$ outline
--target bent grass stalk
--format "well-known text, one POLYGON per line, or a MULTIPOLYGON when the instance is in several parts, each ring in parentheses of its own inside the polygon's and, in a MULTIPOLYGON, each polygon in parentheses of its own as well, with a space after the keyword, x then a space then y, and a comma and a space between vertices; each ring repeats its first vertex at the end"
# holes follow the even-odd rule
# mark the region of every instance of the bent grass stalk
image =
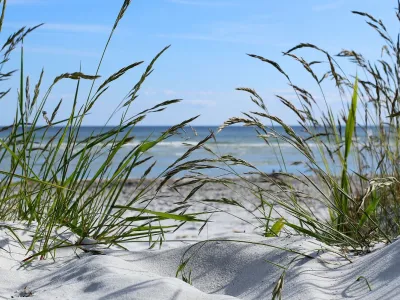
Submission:
MULTIPOLYGON (((400 54, 399 43, 391 38, 383 22, 366 13, 352 12, 368 19, 368 23, 383 39, 382 58, 375 63, 366 60, 361 54, 354 51, 343 50, 336 56, 350 58, 362 75, 348 76, 334 57, 322 48, 309 43, 302 43, 282 53, 301 65, 316 84, 322 96, 316 95, 297 85, 278 63, 255 54, 248 55, 269 65, 285 77, 297 98, 298 105, 280 96, 276 98, 298 117, 298 124, 307 135, 301 136, 278 116, 271 115, 262 97, 254 89, 243 87, 236 89, 249 93, 251 101, 261 110, 245 113, 240 117, 229 118, 219 129, 238 124, 255 128, 255 133, 275 154, 277 162, 284 169, 275 179, 255 166, 237 157, 216 153, 204 147, 215 159, 214 163, 228 175, 233 175, 236 179, 226 181, 227 185, 244 187, 261 202, 258 207, 260 213, 256 218, 263 225, 266 236, 275 236, 286 230, 313 237, 325 243, 359 251, 367 250, 371 245, 379 241, 389 242, 400 233, 400 208, 399 203, 400 183, 400 142, 400 105, 399 100, 400 80, 396 72, 400 67, 398 58, 400 54), (283 154, 280 142, 288 143, 304 158, 297 163, 302 179, 287 172, 287 159, 283 154), (331 78, 343 104, 343 110, 336 113, 329 104, 323 85, 331 78), (308 205, 310 201, 321 203, 329 213, 329 220, 319 219, 308 205), (294 53, 301 50, 315 51, 325 57, 326 61, 308 61, 294 53), (272 193, 243 175, 258 176, 276 188, 279 193, 272 193), (282 208, 297 221, 290 222, 279 217, 271 220, 271 210, 278 215, 277 207, 282 208), (313 188, 315 193, 306 195, 298 189, 299 184, 288 184, 287 178, 313 188), (320 75, 313 68, 323 63, 328 64, 328 70, 320 75), (236 164, 248 170, 240 175, 235 169, 236 164), (312 142, 316 146, 314 151, 311 147, 312 142), (278 124, 283 131, 276 130, 278 124), (324 102, 317 102, 318 97, 324 102)), ((197 189, 211 182, 219 182, 219 179, 205 177, 187 176, 197 189)), ((237 206, 247 210, 242 204, 247 201, 241 194, 235 199, 222 199, 218 202, 237 206)), ((193 162, 194 167, 200 167, 201 163, 193 162)), ((400 14, 400 3, 397 9, 397 18, 400 14)))
MULTIPOLYGON (((36 250, 25 261, 45 257, 60 248, 85 245, 85 238, 95 239, 98 244, 117 245, 146 238, 152 243, 155 236, 161 244, 165 231, 176 229, 185 222, 208 222, 198 218, 201 214, 185 213, 187 202, 198 190, 209 183, 222 182, 227 186, 241 184, 260 200, 255 213, 251 211, 266 237, 278 236, 283 232, 294 232, 312 237, 327 244, 355 250, 365 250, 378 240, 389 241, 400 232, 399 192, 400 130, 399 78, 396 73, 400 66, 397 59, 400 55, 399 43, 393 41, 382 22, 365 13, 353 12, 368 19, 369 24, 385 41, 382 51, 386 58, 374 64, 365 60, 362 55, 353 51, 344 50, 337 56, 350 58, 364 73, 366 78, 356 77, 354 82, 348 78, 332 55, 317 46, 307 43, 299 44, 283 54, 301 64, 320 89, 326 107, 320 110, 322 117, 316 117, 315 109, 320 107, 312 93, 296 85, 278 63, 253 53, 248 55, 272 66, 287 79, 299 102, 299 107, 282 96, 277 98, 299 118, 299 124, 309 136, 305 138, 300 136, 278 116, 271 115, 263 99, 254 89, 237 88, 250 94, 250 99, 261 109, 227 120, 220 129, 236 124, 254 127, 259 138, 274 151, 277 161, 284 171, 275 178, 242 159, 215 153, 205 143, 215 137, 211 134, 189 150, 152 180, 146 181, 156 162, 148 154, 151 149, 177 133, 197 117, 191 118, 171 127, 159 136, 151 136, 130 149, 122 158, 118 155, 126 144, 130 142, 136 126, 149 114, 156 113, 181 100, 177 99, 168 100, 136 114, 130 112, 143 84, 153 70, 153 66, 169 46, 161 50, 147 66, 139 79, 111 114, 109 120, 118 112, 122 115, 118 125, 112 128, 104 127, 100 133, 92 133, 85 141, 78 138, 84 120, 108 90, 113 82, 144 63, 139 61, 119 69, 95 88, 108 46, 131 1, 125 0, 110 33, 94 75, 83 74, 81 70, 57 76, 41 98, 40 92, 44 70, 40 75, 32 98, 29 89, 29 77, 24 77, 24 52, 21 46, 19 91, 14 122, 0 130, 8 133, 7 137, 0 141, 0 217, 4 220, 22 220, 35 225, 32 239, 27 246, 18 238, 18 229, 4 225, 28 251, 36 250), (185 177, 195 186, 180 206, 173 211, 159 212, 148 208, 155 195, 148 197, 153 189, 158 193, 172 176, 191 170, 195 175, 185 177), (68 118, 59 120, 57 115, 64 105, 61 99, 51 113, 45 113, 53 87, 67 80, 76 80, 73 104, 68 118), (330 220, 319 220, 304 200, 304 196, 286 179, 297 180, 316 189, 318 195, 311 197, 323 204, 330 214, 330 220), (300 164, 312 173, 301 178, 287 172, 287 163, 280 142, 288 143, 305 158, 300 164), (352 100, 342 113, 335 115, 328 104, 322 85, 328 78, 332 79, 342 98, 352 100), (321 62, 309 62, 293 53, 301 49, 311 49, 325 56, 330 69, 320 76, 312 68, 321 62), (119 203, 121 193, 131 173, 138 167, 143 165, 147 168, 142 174, 134 195, 125 203, 119 203), (279 190, 275 195, 234 170, 235 165, 245 166, 251 173, 267 180, 279 190), (198 176, 202 170, 217 168, 237 177, 239 181, 198 176), (215 159, 189 160, 191 153, 201 148, 214 155, 215 159), (70 241, 55 233, 58 228, 67 228, 78 237, 77 241, 70 241), (296 218, 297 222, 290 222, 283 217, 271 218, 272 212, 277 213, 277 206, 296 218), (83 105, 79 106, 81 85, 89 80, 90 90, 83 105), (368 132, 372 125, 378 130, 364 140, 359 139, 360 132, 368 132), (101 156, 105 157, 104 161, 93 173, 91 169, 101 156), (163 225, 164 220, 178 221, 178 225, 163 225), (365 124, 361 124, 356 116, 357 112, 364 117, 365 124), (341 172, 335 172, 334 162, 340 162, 341 172), (56 125, 62 126, 55 134, 49 130, 56 125), (355 157, 356 167, 350 167, 350 159, 355 157), (311 141, 317 145, 316 153, 310 148, 311 141), (41 118, 45 119, 47 126, 38 125, 41 118), (284 129, 283 135, 277 129, 277 124, 284 129), (346 91, 352 91, 352 97, 348 97, 346 91)), ((9 58, 10 54, 39 25, 31 28, 22 28, 8 38, 2 48, 3 59, 0 63, 1 71, 9 58)), ((246 210, 242 199, 205 199, 204 203, 218 203, 237 206, 246 210)), ((184 258, 177 272, 190 284, 193 274, 183 274, 189 260, 184 258)), ((283 287, 284 271, 272 295, 279 298, 283 287)), ((15 71, 0 73, 2 82, 11 77, 15 71)), ((3 0, 0 24, 2 29, 6 5, 3 0)), ((0 92, 0 99, 9 94, 10 88, 0 92)), ((175 187, 190 184, 178 180, 174 183, 175 187)), ((234 240, 220 240, 224 242, 245 242, 234 240)))
MULTIPOLYGON (((120 69, 106 79, 95 90, 95 83, 100 77, 99 72, 109 44, 118 25, 130 5, 130 1, 125 0, 113 26, 94 75, 86 74, 80 71, 58 75, 41 98, 40 93, 44 71, 41 72, 39 80, 35 87, 33 97, 30 93, 29 78, 24 76, 24 52, 21 46, 19 92, 14 123, 1 129, 7 132, 6 138, 0 140, 0 217, 4 220, 22 220, 34 226, 32 239, 27 246, 20 241, 17 228, 11 231, 29 252, 35 250, 25 261, 31 260, 37 257, 43 258, 60 248, 83 245, 86 238, 93 238, 98 244, 117 245, 123 247, 124 242, 146 239, 162 242, 164 232, 176 229, 182 222, 205 222, 197 218, 198 214, 186 214, 183 207, 173 211, 159 212, 146 208, 157 195, 148 196, 155 187, 157 191, 167 182, 158 180, 168 173, 178 174, 188 169, 173 165, 149 181, 145 181, 156 163, 148 153, 150 149, 174 135, 197 117, 188 119, 169 128, 159 136, 150 136, 144 141, 140 141, 128 151, 123 150, 125 145, 134 139, 133 134, 137 125, 145 119, 146 115, 165 110, 168 106, 179 103, 179 99, 167 100, 141 112, 132 114, 131 108, 137 98, 142 85, 153 70, 153 66, 160 57, 170 46, 163 48, 148 65, 136 84, 131 88, 127 95, 110 115, 110 119, 118 112, 122 112, 119 124, 113 127, 104 127, 100 133, 92 133, 86 140, 80 140, 79 135, 85 118, 99 102, 113 82, 135 68, 140 67, 143 61, 136 62, 120 69), (64 107, 61 99, 52 112, 45 112, 45 108, 49 105, 49 98, 55 85, 59 85, 66 80, 76 80, 76 86, 70 116, 59 121, 58 114, 64 107), (146 166, 134 194, 127 202, 119 202, 122 190, 130 175, 139 166, 146 166), (81 97, 81 85, 90 80, 90 90, 83 105, 79 104, 81 97), (66 239, 56 232, 61 228, 68 229, 78 237, 75 241, 66 239), (165 220, 175 221, 178 225, 164 225, 165 220), (37 125, 43 117, 47 125, 43 126, 37 125), (59 126, 57 131, 50 130, 55 126, 59 126)), ((3 46, 3 60, 1 64, 2 69, 10 54, 35 27, 26 29, 24 27, 9 37, 3 46)), ((10 77, 13 72, 0 74, 2 80, 10 77)), ((4 0, 0 28, 3 22, 6 3, 4 0)), ((5 90, 0 97, 4 97, 11 90, 5 90)), ((190 156, 190 151, 185 158, 190 156)))

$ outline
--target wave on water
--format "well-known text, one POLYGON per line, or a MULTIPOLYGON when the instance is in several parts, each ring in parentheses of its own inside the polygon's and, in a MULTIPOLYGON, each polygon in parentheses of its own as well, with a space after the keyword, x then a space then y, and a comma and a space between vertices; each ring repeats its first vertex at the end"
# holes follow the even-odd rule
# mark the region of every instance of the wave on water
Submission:
MULTIPOLYGON (((261 141, 259 142, 212 142, 204 144, 208 147, 213 148, 217 147, 222 148, 236 149, 251 148, 268 148, 272 147, 277 148, 294 148, 293 144, 286 142, 276 142, 267 144, 261 141)), ((192 147, 198 144, 198 141, 163 141, 165 142, 160 142, 154 147, 177 148, 185 148, 192 147)), ((129 142, 121 146, 124 148, 130 148, 137 147, 145 141, 137 141, 135 142, 129 142)), ((102 147, 110 147, 116 144, 112 142, 107 143, 98 143, 97 146, 102 147)), ((321 143, 308 142, 307 145, 311 148, 316 148, 321 146, 321 143)), ((75 150, 83 149, 86 145, 82 143, 78 143, 73 146, 75 150)), ((70 144, 66 143, 62 143, 60 146, 61 149, 66 149, 70 144)), ((43 143, 37 143, 36 146, 39 147, 44 147, 48 144, 45 142, 43 143)), ((357 143, 358 146, 361 146, 365 143, 357 143)), ((331 144, 333 148, 338 147, 334 144, 331 144)), ((54 147, 58 144, 55 142, 54 147)), ((396 146, 394 142, 392 146, 396 146)))

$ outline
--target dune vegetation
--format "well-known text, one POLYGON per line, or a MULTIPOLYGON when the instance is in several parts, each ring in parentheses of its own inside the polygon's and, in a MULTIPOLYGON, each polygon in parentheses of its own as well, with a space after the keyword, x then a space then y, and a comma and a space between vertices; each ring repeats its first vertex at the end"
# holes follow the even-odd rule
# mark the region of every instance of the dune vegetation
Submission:
MULTIPOLYGON (((294 60, 299 63, 314 82, 322 96, 312 94, 295 83, 295 79, 285 72, 278 63, 258 55, 248 54, 249 56, 269 65, 277 71, 293 90, 297 97, 298 105, 277 94, 276 98, 298 117, 298 124, 303 130, 304 134, 300 135, 290 125, 286 124, 277 116, 269 114, 268 105, 254 89, 246 87, 237 88, 237 90, 247 93, 260 110, 248 112, 239 117, 232 117, 223 124, 219 130, 237 124, 254 127, 254 133, 265 143, 265 147, 273 151, 282 170, 272 176, 261 171, 255 166, 237 157, 216 155, 224 166, 227 174, 239 176, 252 193, 260 199, 259 208, 262 215, 261 222, 265 227, 266 236, 278 236, 284 228, 297 233, 313 237, 327 244, 348 248, 355 251, 366 251, 379 240, 389 243, 399 235, 399 148, 399 124, 400 108, 398 92, 399 82, 398 74, 400 53, 399 38, 392 39, 383 22, 366 13, 353 11, 353 14, 363 17, 368 25, 382 37, 382 58, 376 61, 367 61, 362 54, 352 50, 343 50, 335 56, 315 45, 306 43, 297 45, 283 53, 284 57, 294 60), (304 166, 307 171, 298 176, 287 171, 287 160, 282 154, 280 143, 289 143, 302 155, 303 160, 294 163, 304 166), (329 80, 333 81, 344 108, 339 112, 331 110, 324 92, 324 83, 329 80), (274 185, 280 191, 272 193, 255 184, 234 170, 235 164, 249 168, 247 174, 259 176, 274 185), (298 222, 292 223, 282 218, 274 222, 267 217, 275 205, 281 207, 298 222), (312 200, 321 203, 329 213, 329 217, 326 221, 318 218, 306 203, 312 200), (325 58, 325 61, 307 61, 296 53, 304 49, 310 49, 325 58), (340 65, 340 58, 346 58, 356 65, 357 74, 345 74, 340 65), (314 72, 313 65, 326 64, 329 68, 321 74, 314 72), (311 187, 313 193, 306 194, 297 188, 303 185, 311 187), (283 135, 278 128, 285 130, 283 135)), ((399 19, 400 5, 396 12, 399 19)))
MULTIPOLYGON (((41 72, 39 80, 31 94, 29 76, 24 76, 24 63, 23 40, 29 38, 29 33, 41 26, 22 28, 8 38, 2 48, 3 53, 2 68, 6 67, 11 52, 21 46, 20 68, 19 72, 20 84, 14 123, 0 129, 7 132, 7 137, 1 141, 0 170, 1 209, 0 218, 4 221, 23 221, 29 226, 34 223, 35 229, 29 250, 37 250, 28 260, 39 256, 43 258, 60 247, 80 246, 84 244, 85 238, 91 238, 102 244, 122 246, 124 242, 146 237, 160 241, 160 237, 165 229, 172 230, 171 226, 165 227, 161 224, 162 220, 169 219, 181 222, 197 222, 197 216, 183 213, 181 208, 173 212, 159 212, 146 210, 146 206, 138 208, 137 204, 144 201, 151 202, 147 195, 149 190, 159 183, 158 190, 164 183, 157 180, 167 173, 179 174, 181 169, 174 164, 157 177, 149 181, 144 180, 155 164, 155 158, 145 155, 151 148, 175 134, 196 118, 191 118, 171 127, 160 136, 150 137, 133 148, 121 159, 117 156, 123 145, 132 141, 132 133, 148 114, 159 112, 181 100, 175 99, 160 103, 141 112, 132 112, 132 108, 142 85, 153 70, 153 66, 168 46, 161 50, 148 65, 134 86, 129 88, 125 97, 110 115, 122 113, 120 123, 84 140, 79 140, 78 135, 85 117, 104 95, 111 84, 130 70, 143 63, 143 61, 135 62, 102 79, 99 74, 102 62, 106 57, 107 48, 118 25, 131 2, 125 0, 112 28, 97 68, 92 75, 84 74, 79 71, 71 73, 63 73, 56 78, 40 99, 41 83, 46 71, 41 72), (46 112, 44 108, 54 86, 63 80, 76 80, 75 98, 69 118, 57 120, 57 111, 64 109, 61 100, 52 112, 46 112), (126 203, 116 203, 129 176, 136 167, 146 165, 146 170, 142 175, 136 194, 126 203), (54 229, 61 227, 76 234, 79 238, 74 244, 61 238, 62 233, 54 234, 54 229), (92 81, 89 95, 80 95, 80 85, 83 80, 92 81), (59 125, 57 133, 46 139, 49 128, 59 125), (124 217, 127 211, 137 212, 136 216, 124 217), (38 126, 38 121, 44 118, 47 126, 38 126), (78 106, 78 99, 87 99, 82 106, 78 106), (94 164, 102 157, 101 165, 94 164)), ((3 82, 17 72, 13 70, 0 75, 3 82)), ((4 225, 18 238, 17 228, 4 225)), ((6 1, 3 1, 2 22, 6 11, 6 1)), ((11 90, 5 88, 0 97, 5 97, 11 90)))
MULTIPOLYGON (((400 98, 399 93, 400 45, 399 37, 392 38, 383 22, 366 13, 355 11, 382 39, 382 57, 376 61, 367 61, 360 52, 346 49, 334 55, 313 44, 303 43, 283 52, 285 58, 298 62, 320 91, 323 100, 296 84, 296 75, 287 74, 276 61, 254 54, 249 56, 276 70, 295 92, 298 102, 293 103, 282 96, 276 96, 289 110, 295 113, 304 132, 301 136, 278 116, 269 114, 267 101, 252 88, 240 87, 237 91, 247 93, 259 109, 228 120, 218 130, 235 125, 252 126, 255 135, 265 143, 265 148, 274 152, 282 171, 270 175, 241 158, 215 152, 207 146, 209 142, 218 143, 218 134, 212 132, 200 142, 190 148, 157 176, 149 176, 158 159, 147 154, 153 147, 188 128, 196 116, 181 120, 159 136, 151 136, 140 142, 121 158, 119 154, 124 145, 132 141, 136 129, 146 117, 177 105, 181 99, 167 100, 140 112, 135 111, 135 102, 140 99, 139 92, 168 46, 157 53, 133 86, 127 87, 126 95, 109 115, 121 114, 120 123, 111 128, 104 124, 104 130, 84 140, 77 139, 85 118, 107 93, 108 88, 117 80, 145 62, 137 61, 108 75, 102 74, 101 67, 115 31, 132 2, 125 0, 106 41, 97 69, 90 74, 80 72, 60 73, 48 88, 41 85, 47 71, 41 71, 39 81, 32 86, 24 66, 23 40, 30 38, 30 33, 41 27, 22 28, 6 39, 1 49, 2 54, 0 79, 3 83, 0 98, 9 97, 14 91, 5 85, 11 76, 18 76, 19 83, 14 122, 0 129, 8 135, 0 141, 0 228, 8 231, 26 250, 25 263, 38 259, 56 258, 58 249, 69 247, 83 249, 86 243, 124 248, 125 243, 147 240, 150 248, 165 241, 165 233, 178 230, 184 224, 192 222, 207 224, 208 212, 189 212, 192 197, 214 183, 233 189, 239 186, 258 199, 256 210, 249 210, 245 199, 239 193, 236 198, 206 199, 203 203, 237 207, 249 212, 255 218, 265 240, 278 236, 296 235, 309 237, 337 249, 337 253, 344 256, 350 251, 359 254, 365 254, 379 242, 390 243, 399 235, 400 227, 400 98), (64 109, 63 101, 59 102, 54 111, 44 111, 54 86, 66 80, 75 80, 74 101, 68 118, 58 119, 58 112, 64 109), (180 205, 169 210, 157 211, 151 209, 151 204, 161 190, 173 178, 172 189, 190 185, 191 191, 180 205), (288 173, 286 158, 281 154, 280 143, 289 143, 304 159, 297 163, 308 170, 300 175, 288 173), (324 93, 324 83, 332 81, 343 103, 342 112, 332 111, 324 93), (120 196, 131 175, 139 166, 145 169, 131 198, 121 203, 120 196), (20 49, 20 70, 7 70, 10 54, 20 49), (357 74, 346 74, 340 66, 340 59, 348 59, 356 65, 357 74), (312 51, 324 59, 320 61, 308 61, 299 55, 303 50, 312 51), (225 177, 212 177, 203 172, 214 167, 224 172, 225 177), (321 218, 309 203, 317 204, 329 213, 327 218, 321 218), (202 159, 192 159, 190 155, 201 149, 210 155, 202 159), (20 240, 20 232, 28 230, 31 237, 28 246, 20 240), (80 87, 83 81, 89 81, 91 88, 87 95, 82 94, 80 87), (265 189, 254 177, 269 183, 272 189, 265 189), (323 73, 313 70, 316 65, 328 67, 323 73), (51 127, 59 129, 48 139, 51 127), (245 167, 247 171, 238 173, 236 166, 245 167), (74 234, 74 239, 66 238, 66 233, 74 234), (37 125, 43 120, 47 125, 37 125)), ((186 282, 191 283, 192 270, 185 270, 191 257, 183 259, 175 274, 186 282)), ((281 296, 287 265, 275 287, 273 298, 281 296)), ((0 21, 0 30, 5 19, 7 3, 3 0, 0 21)), ((239 239, 230 242, 255 243, 239 239)), ((396 13, 400 22, 400 3, 396 13)))

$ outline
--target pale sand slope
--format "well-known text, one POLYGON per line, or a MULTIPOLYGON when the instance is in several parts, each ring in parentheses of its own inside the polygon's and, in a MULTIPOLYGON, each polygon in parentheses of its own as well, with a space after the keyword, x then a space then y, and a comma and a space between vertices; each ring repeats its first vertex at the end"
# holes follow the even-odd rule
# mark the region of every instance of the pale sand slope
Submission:
MULTIPOLYGON (((72 249, 65 249, 59 252, 55 263, 50 259, 43 261, 37 261, 21 267, 20 261, 26 256, 24 250, 13 241, 5 231, 0 231, 0 238, 0 286, 0 297, 7 299, 28 296, 32 299, 194 299, 270 299, 272 291, 283 270, 268 263, 269 260, 286 266, 292 260, 292 265, 287 271, 283 292, 284 299, 393 299, 400 298, 400 246, 399 241, 365 256, 352 258, 353 263, 349 264, 346 260, 327 252, 316 250, 322 247, 313 240, 302 237, 271 238, 267 239, 255 235, 245 234, 237 234, 231 238, 267 244, 274 246, 259 245, 222 241, 203 244, 182 246, 165 250, 143 250, 139 251, 103 250, 103 255, 93 255, 89 253, 73 253, 72 249), (182 259, 193 255, 187 267, 192 270, 193 287, 174 277, 178 266, 182 259), (272 247, 286 248, 306 253, 311 257, 306 257, 287 251, 280 250, 272 247), (369 291, 364 279, 355 281, 360 276, 367 278, 373 290, 369 291)), ((21 237, 27 241, 30 236, 26 234, 21 237)))
MULTIPOLYGON (((192 223, 188 222, 177 231, 166 235, 168 240, 201 240, 240 233, 262 234, 264 230, 263 224, 266 222, 256 218, 266 219, 260 211, 260 200, 250 192, 243 182, 234 179, 234 181, 241 184, 228 186, 214 183, 208 184, 199 190, 188 200, 184 201, 196 185, 181 186, 178 190, 171 188, 173 181, 171 181, 161 189, 161 191, 150 204, 147 208, 156 211, 167 211, 182 205, 182 201, 189 206, 187 213, 208 212, 212 213, 198 216, 201 219, 207 219, 210 223, 200 231, 203 226, 203 222, 192 223), (241 203, 246 209, 237 206, 204 201, 208 199, 220 199, 222 198, 233 199, 241 203)), ((137 193, 136 189, 139 181, 131 178, 126 184, 120 196, 120 204, 128 203, 137 193)), ((320 203, 307 197, 303 199, 303 203, 312 209, 313 213, 321 219, 328 219, 329 215, 327 209, 320 203)), ((298 223, 294 217, 285 212, 283 208, 275 204, 271 217, 276 218, 283 217, 287 220, 293 223, 298 223)), ((271 190, 277 193, 277 189, 272 187, 270 183, 263 181, 258 177, 249 177, 251 182, 255 183, 266 191, 271 190)), ((292 184, 296 185, 298 190, 303 192, 307 195, 316 195, 315 190, 293 181, 292 184)), ((267 193, 264 197, 269 203, 273 203, 273 199, 267 199, 267 193)), ((281 194, 275 194, 279 198, 284 199, 285 195, 281 194)), ((153 194, 150 192, 146 198, 151 199, 153 194)), ((178 223, 170 222, 165 223, 171 225, 178 223)), ((266 215, 270 214, 267 206, 266 215)), ((284 227, 283 231, 287 232, 288 228, 284 227)), ((134 212, 131 214, 135 215, 138 213, 134 212)))

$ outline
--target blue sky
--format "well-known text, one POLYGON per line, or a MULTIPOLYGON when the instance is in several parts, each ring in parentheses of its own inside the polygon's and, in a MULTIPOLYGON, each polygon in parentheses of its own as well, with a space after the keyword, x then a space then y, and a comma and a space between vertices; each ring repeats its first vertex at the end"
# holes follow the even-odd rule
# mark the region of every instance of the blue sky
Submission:
MULTIPOLYGON (((291 76, 295 83, 312 91, 318 91, 312 81, 300 67, 289 59, 282 56, 282 52, 301 42, 313 43, 335 54, 344 48, 360 51, 370 58, 377 58, 380 54, 382 42, 360 17, 351 14, 351 10, 366 11, 383 20, 388 27, 394 29, 399 27, 393 11, 397 1, 357 0, 287 0, 283 1, 261 0, 133 0, 113 38, 100 73, 105 78, 124 66, 133 62, 144 60, 148 63, 153 56, 165 46, 171 44, 171 48, 156 63, 155 70, 145 83, 131 113, 137 112, 168 99, 183 98, 182 103, 172 106, 165 112, 149 116, 142 124, 149 125, 164 125, 173 124, 197 114, 202 116, 193 124, 200 125, 219 125, 228 118, 255 108, 245 93, 234 90, 244 86, 256 89, 264 98, 272 114, 276 114, 290 124, 296 124, 295 116, 287 112, 273 95, 280 94, 295 102, 294 95, 283 78, 271 67, 247 56, 246 53, 254 53, 277 61, 291 76)), ((35 84, 43 67, 45 71, 42 93, 58 74, 77 71, 81 62, 84 73, 93 74, 112 25, 123 1, 117 0, 8 0, 5 22, 1 37, 2 41, 23 25, 29 26, 44 22, 44 26, 33 33, 25 40, 25 75, 30 75, 31 85, 35 84)), ((112 86, 85 121, 85 125, 104 125, 110 113, 135 83, 145 68, 144 64, 131 71, 112 86)), ((60 115, 67 115, 73 97, 75 81, 64 81, 53 90, 45 109, 51 112, 62 97, 64 102, 60 115)), ((15 109, 17 94, 17 75, 6 84, 14 88, 11 93, 3 102, 0 112, 0 125, 11 124, 15 109)), ((329 84, 325 87, 329 103, 338 110, 342 104, 329 84)), ((20 51, 15 51, 7 69, 18 68, 20 51)), ((323 58, 314 53, 304 51, 298 53, 310 60, 323 58)), ((81 90, 80 103, 84 102, 89 85, 87 81, 81 90)), ((355 74, 355 66, 344 64, 348 72, 355 74)), ((110 123, 118 122, 114 117, 110 123)))

